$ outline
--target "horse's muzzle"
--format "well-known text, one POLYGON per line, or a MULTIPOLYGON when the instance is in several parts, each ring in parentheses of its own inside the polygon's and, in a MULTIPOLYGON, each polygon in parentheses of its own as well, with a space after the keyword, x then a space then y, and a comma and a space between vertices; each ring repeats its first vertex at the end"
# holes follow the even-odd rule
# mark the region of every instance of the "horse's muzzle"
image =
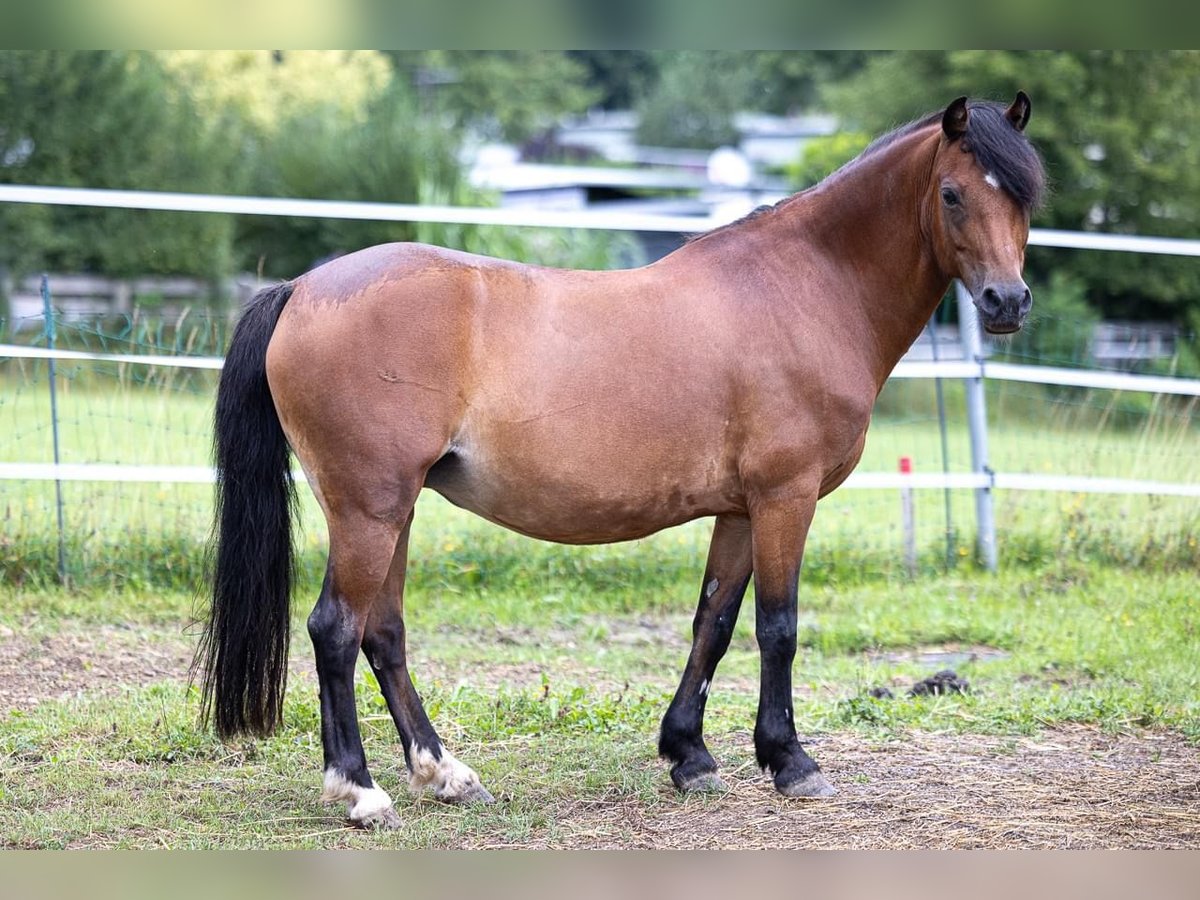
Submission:
POLYGON ((995 334, 1005 334, 1014 332, 1020 329, 1024 322, 1032 305, 1032 295, 1027 285, 1022 280, 1013 282, 988 284, 979 295, 974 298, 974 303, 979 312, 982 325, 987 332, 995 334))

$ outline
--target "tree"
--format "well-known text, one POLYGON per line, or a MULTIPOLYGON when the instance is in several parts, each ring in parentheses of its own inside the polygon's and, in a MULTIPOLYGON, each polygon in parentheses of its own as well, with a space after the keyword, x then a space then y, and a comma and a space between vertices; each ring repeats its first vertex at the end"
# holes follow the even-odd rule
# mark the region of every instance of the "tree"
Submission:
POLYGON ((521 143, 550 128, 564 115, 582 113, 600 97, 600 92, 587 85, 587 68, 563 51, 507 50, 435 50, 427 51, 395 51, 397 65, 408 74, 409 80, 420 92, 423 112, 448 117, 450 128, 468 128, 485 137, 521 143))
MULTIPOLYGON (((1193 51, 903 51, 873 56, 861 72, 825 90, 825 102, 850 125, 876 133, 941 106, 961 94, 1009 100, 1020 87, 1031 95, 1035 109, 1028 133, 1045 158, 1052 186, 1050 201, 1033 223, 1044 227, 1119 233, 1194 237, 1200 216, 1200 53, 1193 51)), ((1165 317, 1184 322, 1200 304, 1200 268, 1192 259, 1104 252, 1056 251, 1031 248, 1027 265, 1036 280, 1048 283, 1051 271, 1061 271, 1084 285, 1089 302, 1109 316, 1136 319, 1165 317)))
POLYGON ((639 142, 645 145, 710 149, 723 145, 736 143, 738 136, 733 123, 734 114, 744 108, 750 96, 754 76, 745 51, 663 51, 657 54, 659 79, 637 106, 640 118, 637 136, 639 142))
MULTIPOLYGON (((453 195, 460 187, 456 137, 419 113, 416 96, 404 81, 395 80, 358 110, 313 105, 282 118, 276 138, 263 144, 252 179, 256 192, 274 196, 377 202, 421 203, 440 193, 453 195)), ((277 217, 246 217, 241 225, 237 247, 246 265, 276 277, 292 277, 328 257, 377 243, 414 239, 417 230, 411 223, 346 221, 334 219, 277 217)))
POLYGON ((645 50, 576 50, 567 52, 569 56, 578 62, 587 70, 587 85, 597 92, 595 103, 603 108, 621 110, 633 108, 639 98, 646 94, 659 75, 655 54, 645 50))
POLYGON ((861 69, 872 54, 867 51, 821 50, 778 50, 774 51, 754 51, 749 60, 754 72, 754 89, 753 104, 755 108, 782 115, 799 113, 811 110, 819 105, 821 88, 829 83, 847 78, 861 69))
POLYGON ((286 123, 308 113, 331 112, 341 121, 363 122, 370 103, 391 85, 394 69, 388 56, 378 51, 253 50, 249 51, 165 51, 158 55, 165 69, 173 75, 203 113, 210 117, 235 117, 244 129, 258 139, 274 139, 286 123))
MULTIPOLYGON (((123 52, 0 51, 0 181, 11 183, 207 192, 227 186, 235 148, 225 142, 218 122, 199 115, 187 95, 178 90, 151 54, 123 52)), ((8 204, 0 208, 0 263, 20 272, 44 268, 101 272, 116 275, 175 273, 213 276, 227 271, 232 240, 232 218, 223 216, 8 204)))
POLYGON ((843 131, 815 138, 806 143, 797 159, 786 167, 787 177, 797 189, 804 189, 816 184, 861 153, 870 144, 871 136, 861 132, 843 131))

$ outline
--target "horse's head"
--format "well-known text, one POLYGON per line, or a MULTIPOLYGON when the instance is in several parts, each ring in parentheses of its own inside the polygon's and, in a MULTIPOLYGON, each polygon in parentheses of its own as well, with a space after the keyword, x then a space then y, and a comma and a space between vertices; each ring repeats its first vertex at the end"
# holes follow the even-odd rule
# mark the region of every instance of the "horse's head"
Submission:
POLYGON ((958 98, 943 113, 941 139, 934 162, 925 208, 937 261, 947 275, 959 278, 971 293, 984 328, 991 333, 1009 333, 1020 329, 1032 305, 1032 296, 1022 274, 1030 217, 1044 190, 1044 174, 1040 158, 1023 134, 1031 109, 1029 97, 1020 91, 1010 107, 958 98))

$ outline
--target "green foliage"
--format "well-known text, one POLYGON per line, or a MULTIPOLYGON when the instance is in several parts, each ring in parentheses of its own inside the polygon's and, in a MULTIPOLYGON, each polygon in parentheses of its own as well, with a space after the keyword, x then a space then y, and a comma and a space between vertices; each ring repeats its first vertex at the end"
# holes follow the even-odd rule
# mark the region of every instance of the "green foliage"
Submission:
POLYGON ((463 50, 430 50, 426 51, 397 51, 395 56, 400 66, 421 90, 426 112, 434 117, 445 115, 459 128, 468 128, 483 136, 520 143, 548 129, 564 115, 584 112, 600 96, 600 92, 588 85, 586 67, 562 51, 516 50, 467 51, 463 50))
MULTIPOLYGON (((405 83, 392 81, 389 88, 369 101, 361 118, 336 107, 308 108, 282 120, 277 136, 261 148, 253 178, 259 192, 271 196, 378 202, 419 203, 423 192, 455 189, 459 178, 454 141, 433 121, 420 115, 415 97, 405 83)), ((411 223, 264 216, 246 218, 238 244, 242 265, 255 270, 261 261, 263 272, 272 277, 293 277, 330 255, 350 252, 372 244, 413 239, 417 228, 411 223)))
MULTIPOLYGON (((1200 210, 1200 52, 1188 51, 899 51, 873 56, 862 71, 825 91, 826 103, 856 127, 875 133, 939 107, 961 94, 1009 101, 1020 88, 1031 94, 1034 111, 1028 133, 1045 157, 1053 191, 1048 205, 1033 224, 1060 229, 1193 237, 1200 210)), ((1047 283, 1053 270, 1065 272, 1084 285, 1088 302, 1109 317, 1136 319, 1169 317, 1181 322, 1200 293, 1200 269, 1193 260, 1165 256, 1030 248, 1027 268, 1035 279, 1047 283)))
POLYGON ((637 139, 643 145, 708 149, 737 142, 737 134, 733 124, 733 114, 744 107, 751 89, 752 75, 738 51, 661 51, 658 57, 660 72, 659 80, 638 105, 640 116, 637 139))
POLYGON ((658 77, 658 64, 654 52, 645 50, 572 50, 567 55, 583 66, 587 73, 587 84, 598 92, 595 105, 608 109, 629 109, 648 91, 649 87, 658 77))
POLYGON ((840 131, 832 135, 814 138, 805 144, 799 157, 787 167, 787 178, 797 190, 811 187, 857 156, 871 142, 871 136, 863 132, 840 131))
POLYGON ((860 70, 871 56, 871 51, 821 50, 775 50, 747 52, 747 63, 754 71, 754 86, 751 98, 753 108, 779 114, 791 114, 813 110, 819 106, 822 87, 829 83, 844 79, 860 70))
MULTIPOLYGON (((562 53, 427 51, 399 56, 424 70, 451 74, 446 85, 410 84, 410 69, 395 75, 389 57, 376 53, 259 52, 183 53, 2 51, 0 67, 0 180, 16 183, 410 203, 447 202, 484 205, 490 200, 467 188, 461 176, 459 158, 463 129, 519 140, 539 132, 564 113, 583 111, 596 95, 584 85, 585 68, 562 53)), ((215 277, 246 269, 271 277, 293 277, 324 258, 386 241, 418 239, 548 265, 607 267, 630 257, 630 240, 601 235, 553 234, 508 229, 272 217, 206 215, 10 204, 0 208, 0 265, 19 274, 40 269, 95 272, 108 275, 185 274, 215 277)))
MULTIPOLYGON (((226 132, 227 120, 200 116, 187 95, 178 91, 152 54, 116 51, 2 51, 0 61, 0 182, 107 188, 209 192, 236 189, 239 146, 226 132)), ((230 271, 233 219, 225 216, 8 204, 0 208, 0 263, 21 274, 43 268, 122 275, 166 273, 214 276, 230 271)))

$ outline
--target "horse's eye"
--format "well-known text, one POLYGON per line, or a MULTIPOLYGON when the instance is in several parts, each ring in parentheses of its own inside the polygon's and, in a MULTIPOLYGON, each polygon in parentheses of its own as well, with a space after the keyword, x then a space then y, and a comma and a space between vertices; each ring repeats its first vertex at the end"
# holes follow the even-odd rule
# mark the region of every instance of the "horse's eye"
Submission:
POLYGON ((948 207, 954 207, 959 205, 960 199, 956 191, 950 188, 943 188, 941 191, 941 196, 944 204, 948 207))

